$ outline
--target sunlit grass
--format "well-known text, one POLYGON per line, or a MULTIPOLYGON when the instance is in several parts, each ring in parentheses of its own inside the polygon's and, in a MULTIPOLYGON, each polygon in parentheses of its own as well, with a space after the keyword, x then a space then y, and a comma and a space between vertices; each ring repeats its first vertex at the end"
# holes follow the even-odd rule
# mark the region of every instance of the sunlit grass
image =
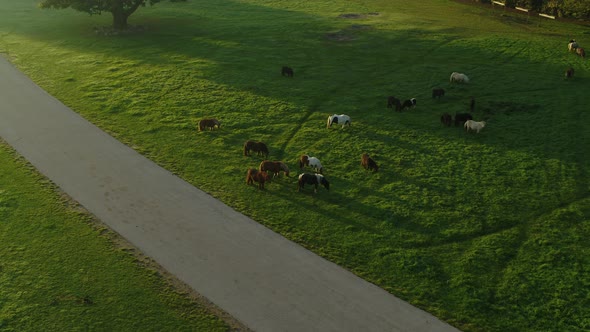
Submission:
MULTIPOLYGON (((52 12, 30 10, 29 15, 0 21, 0 50, 6 50, 16 64, 52 94, 113 135, 195 185, 278 232, 463 329, 476 331, 539 330, 581 331, 590 327, 587 299, 582 298, 588 290, 588 218, 588 164, 589 118, 584 108, 588 101, 588 62, 566 52, 567 40, 574 37, 583 45, 590 43, 579 26, 511 17, 497 11, 440 0, 418 1, 214 1, 193 1, 185 3, 142 8, 129 23, 147 26, 146 32, 128 36, 109 37, 93 35, 91 26, 109 23, 109 17, 86 17, 70 11, 52 12), (306 152, 321 159, 332 186, 330 191, 297 193, 295 177, 277 179, 263 191, 245 185, 245 169, 259 165, 261 158, 242 156, 242 143, 249 139, 266 141, 273 159, 282 159, 295 169, 298 156, 306 152), (480 135, 465 134, 461 128, 443 128, 439 121, 440 113, 467 112, 471 95, 477 99, 475 119, 489 122, 480 135), (418 98, 418 108, 399 114, 385 108, 386 97, 418 98), (351 115, 353 124, 345 130, 325 128, 326 117, 334 113, 351 115), (220 131, 198 132, 195 125, 203 117, 217 117, 223 123, 220 131), (368 173, 360 167, 360 154, 367 151, 380 165, 380 173, 368 173), (449 85, 451 71, 465 72, 473 81, 468 85, 449 85), (430 98, 432 87, 444 87, 448 93, 439 102, 430 98), (283 64, 295 68, 293 80, 279 75, 283 64), (562 74, 569 65, 577 70, 573 80, 565 81, 562 74), (564 295, 573 290, 573 301, 564 295)), ((17 5, 2 0, 1 5, 10 9, 17 5)))

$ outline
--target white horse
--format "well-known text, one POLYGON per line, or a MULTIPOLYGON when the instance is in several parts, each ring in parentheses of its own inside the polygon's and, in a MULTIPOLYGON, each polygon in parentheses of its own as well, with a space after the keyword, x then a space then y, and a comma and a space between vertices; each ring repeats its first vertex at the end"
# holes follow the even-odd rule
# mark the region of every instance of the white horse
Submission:
POLYGON ((350 126, 351 124, 351 120, 349 116, 344 114, 336 115, 338 114, 334 114, 330 116, 329 115, 327 122, 327 128, 329 128, 334 124, 341 124, 343 129, 346 125, 350 126))
POLYGON ((308 165, 318 173, 323 174, 323 167, 319 159, 315 157, 308 157, 308 165))
POLYGON ((464 125, 464 127, 467 132, 472 131, 476 131, 476 133, 479 133, 481 129, 482 129, 485 127, 486 123, 485 121, 478 122, 471 120, 467 120, 464 125))
POLYGON ((465 83, 469 83, 469 79, 465 74, 456 72, 453 72, 450 77, 450 82, 465 83))

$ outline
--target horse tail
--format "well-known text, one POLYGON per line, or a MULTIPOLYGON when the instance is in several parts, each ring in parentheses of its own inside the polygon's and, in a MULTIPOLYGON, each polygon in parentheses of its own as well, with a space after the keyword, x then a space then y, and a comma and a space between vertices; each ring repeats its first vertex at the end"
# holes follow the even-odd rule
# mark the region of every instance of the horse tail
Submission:
POLYGON ((331 128, 329 127, 333 124, 332 123, 333 116, 329 116, 327 122, 327 128, 331 128))
POLYGON ((198 125, 199 129, 199 131, 202 131, 203 129, 203 120, 200 120, 198 125))

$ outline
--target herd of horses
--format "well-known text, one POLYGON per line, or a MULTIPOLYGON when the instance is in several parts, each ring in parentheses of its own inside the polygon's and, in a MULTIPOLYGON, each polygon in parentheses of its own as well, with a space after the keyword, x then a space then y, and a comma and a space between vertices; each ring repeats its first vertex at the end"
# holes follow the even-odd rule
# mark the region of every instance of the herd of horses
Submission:
MULTIPOLYGON (((289 177, 289 168, 285 162, 265 160, 269 155, 269 149, 265 143, 257 141, 247 140, 243 146, 243 156, 250 156, 254 153, 265 158, 260 164, 258 169, 248 168, 245 182, 249 185, 257 183, 259 189, 264 189, 264 184, 279 176, 282 171, 286 177, 289 177)), ((330 184, 324 175, 324 168, 319 159, 308 155, 301 155, 298 161, 300 170, 309 167, 314 173, 303 173, 298 176, 298 191, 303 190, 306 184, 314 186, 314 193, 317 193, 318 186, 322 186, 329 191, 330 184)), ((479 133, 486 125, 486 121, 474 121, 472 114, 475 109, 475 100, 472 96, 469 108, 472 113, 456 113, 454 117, 445 111, 440 117, 440 122, 447 127, 463 125, 465 131, 479 133)), ((403 102, 394 96, 387 96, 387 108, 393 108, 398 112, 411 108, 415 108, 417 103, 416 98, 405 99, 403 102)), ((351 117, 345 114, 334 114, 327 117, 327 129, 335 125, 341 125, 343 130, 346 126, 351 126, 351 117)), ((380 166, 366 153, 362 153, 361 158, 361 166, 368 171, 378 172, 380 166)), ((200 120, 198 124, 199 132, 207 129, 211 130, 222 127, 220 121, 213 118, 200 120)), ((465 73, 452 72, 449 81, 453 83, 467 84, 471 81, 465 73)), ((568 44, 568 50, 584 58, 586 53, 573 38, 568 44)), ((439 99, 445 96, 446 92, 443 88, 433 88, 432 93, 432 99, 439 99)), ((292 67, 283 66, 280 75, 293 78, 294 74, 292 67)), ((574 68, 568 68, 565 73, 566 79, 574 76, 574 68)))

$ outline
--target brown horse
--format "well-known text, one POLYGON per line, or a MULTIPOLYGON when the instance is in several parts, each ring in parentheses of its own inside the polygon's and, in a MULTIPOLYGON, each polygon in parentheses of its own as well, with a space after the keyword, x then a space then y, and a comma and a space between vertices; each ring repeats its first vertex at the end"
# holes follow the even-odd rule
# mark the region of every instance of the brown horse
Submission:
POLYGON ((206 128, 210 128, 208 129, 213 130, 216 125, 219 129, 220 127, 220 122, 216 119, 212 118, 210 119, 203 119, 199 121, 199 131, 203 131, 206 128))
POLYGON ((262 155, 266 158, 268 158, 269 152, 269 151, 265 143, 248 140, 244 144, 243 150, 244 154, 244 156, 248 156, 250 155, 250 151, 256 152, 258 156, 262 155))
POLYGON ((259 171, 268 171, 273 173, 273 177, 277 177, 282 170, 288 178, 289 174, 289 169, 287 165, 283 162, 281 161, 274 161, 264 160, 266 161, 262 161, 259 167, 259 171))
POLYGON ((448 127, 450 127, 452 123, 452 116, 448 113, 443 113, 440 119, 442 124, 448 127))
POLYGON ((570 68, 566 70, 565 75, 565 77, 566 79, 571 78, 574 76, 574 69, 570 67, 570 68))
POLYGON ((267 173, 251 168, 249 168, 247 172, 246 181, 247 185, 250 185, 257 181, 258 185, 258 188, 262 190, 263 188, 264 190, 264 183, 268 181, 269 181, 269 177, 267 173))
POLYGON ((387 108, 395 108, 396 111, 401 111, 401 107, 402 107, 401 101, 393 96, 389 96, 387 100, 387 108))
POLYGON ((365 169, 375 171, 373 172, 378 172, 379 167, 378 166, 372 158, 370 158, 368 154, 364 153, 363 153, 361 157, 361 164, 365 169))
POLYGON ((309 156, 307 155, 301 155, 299 161, 299 166, 301 170, 304 166, 309 166, 309 156))
POLYGON ((585 52, 584 48, 578 47, 577 49, 576 47, 576 52, 580 57, 585 58, 585 52))

